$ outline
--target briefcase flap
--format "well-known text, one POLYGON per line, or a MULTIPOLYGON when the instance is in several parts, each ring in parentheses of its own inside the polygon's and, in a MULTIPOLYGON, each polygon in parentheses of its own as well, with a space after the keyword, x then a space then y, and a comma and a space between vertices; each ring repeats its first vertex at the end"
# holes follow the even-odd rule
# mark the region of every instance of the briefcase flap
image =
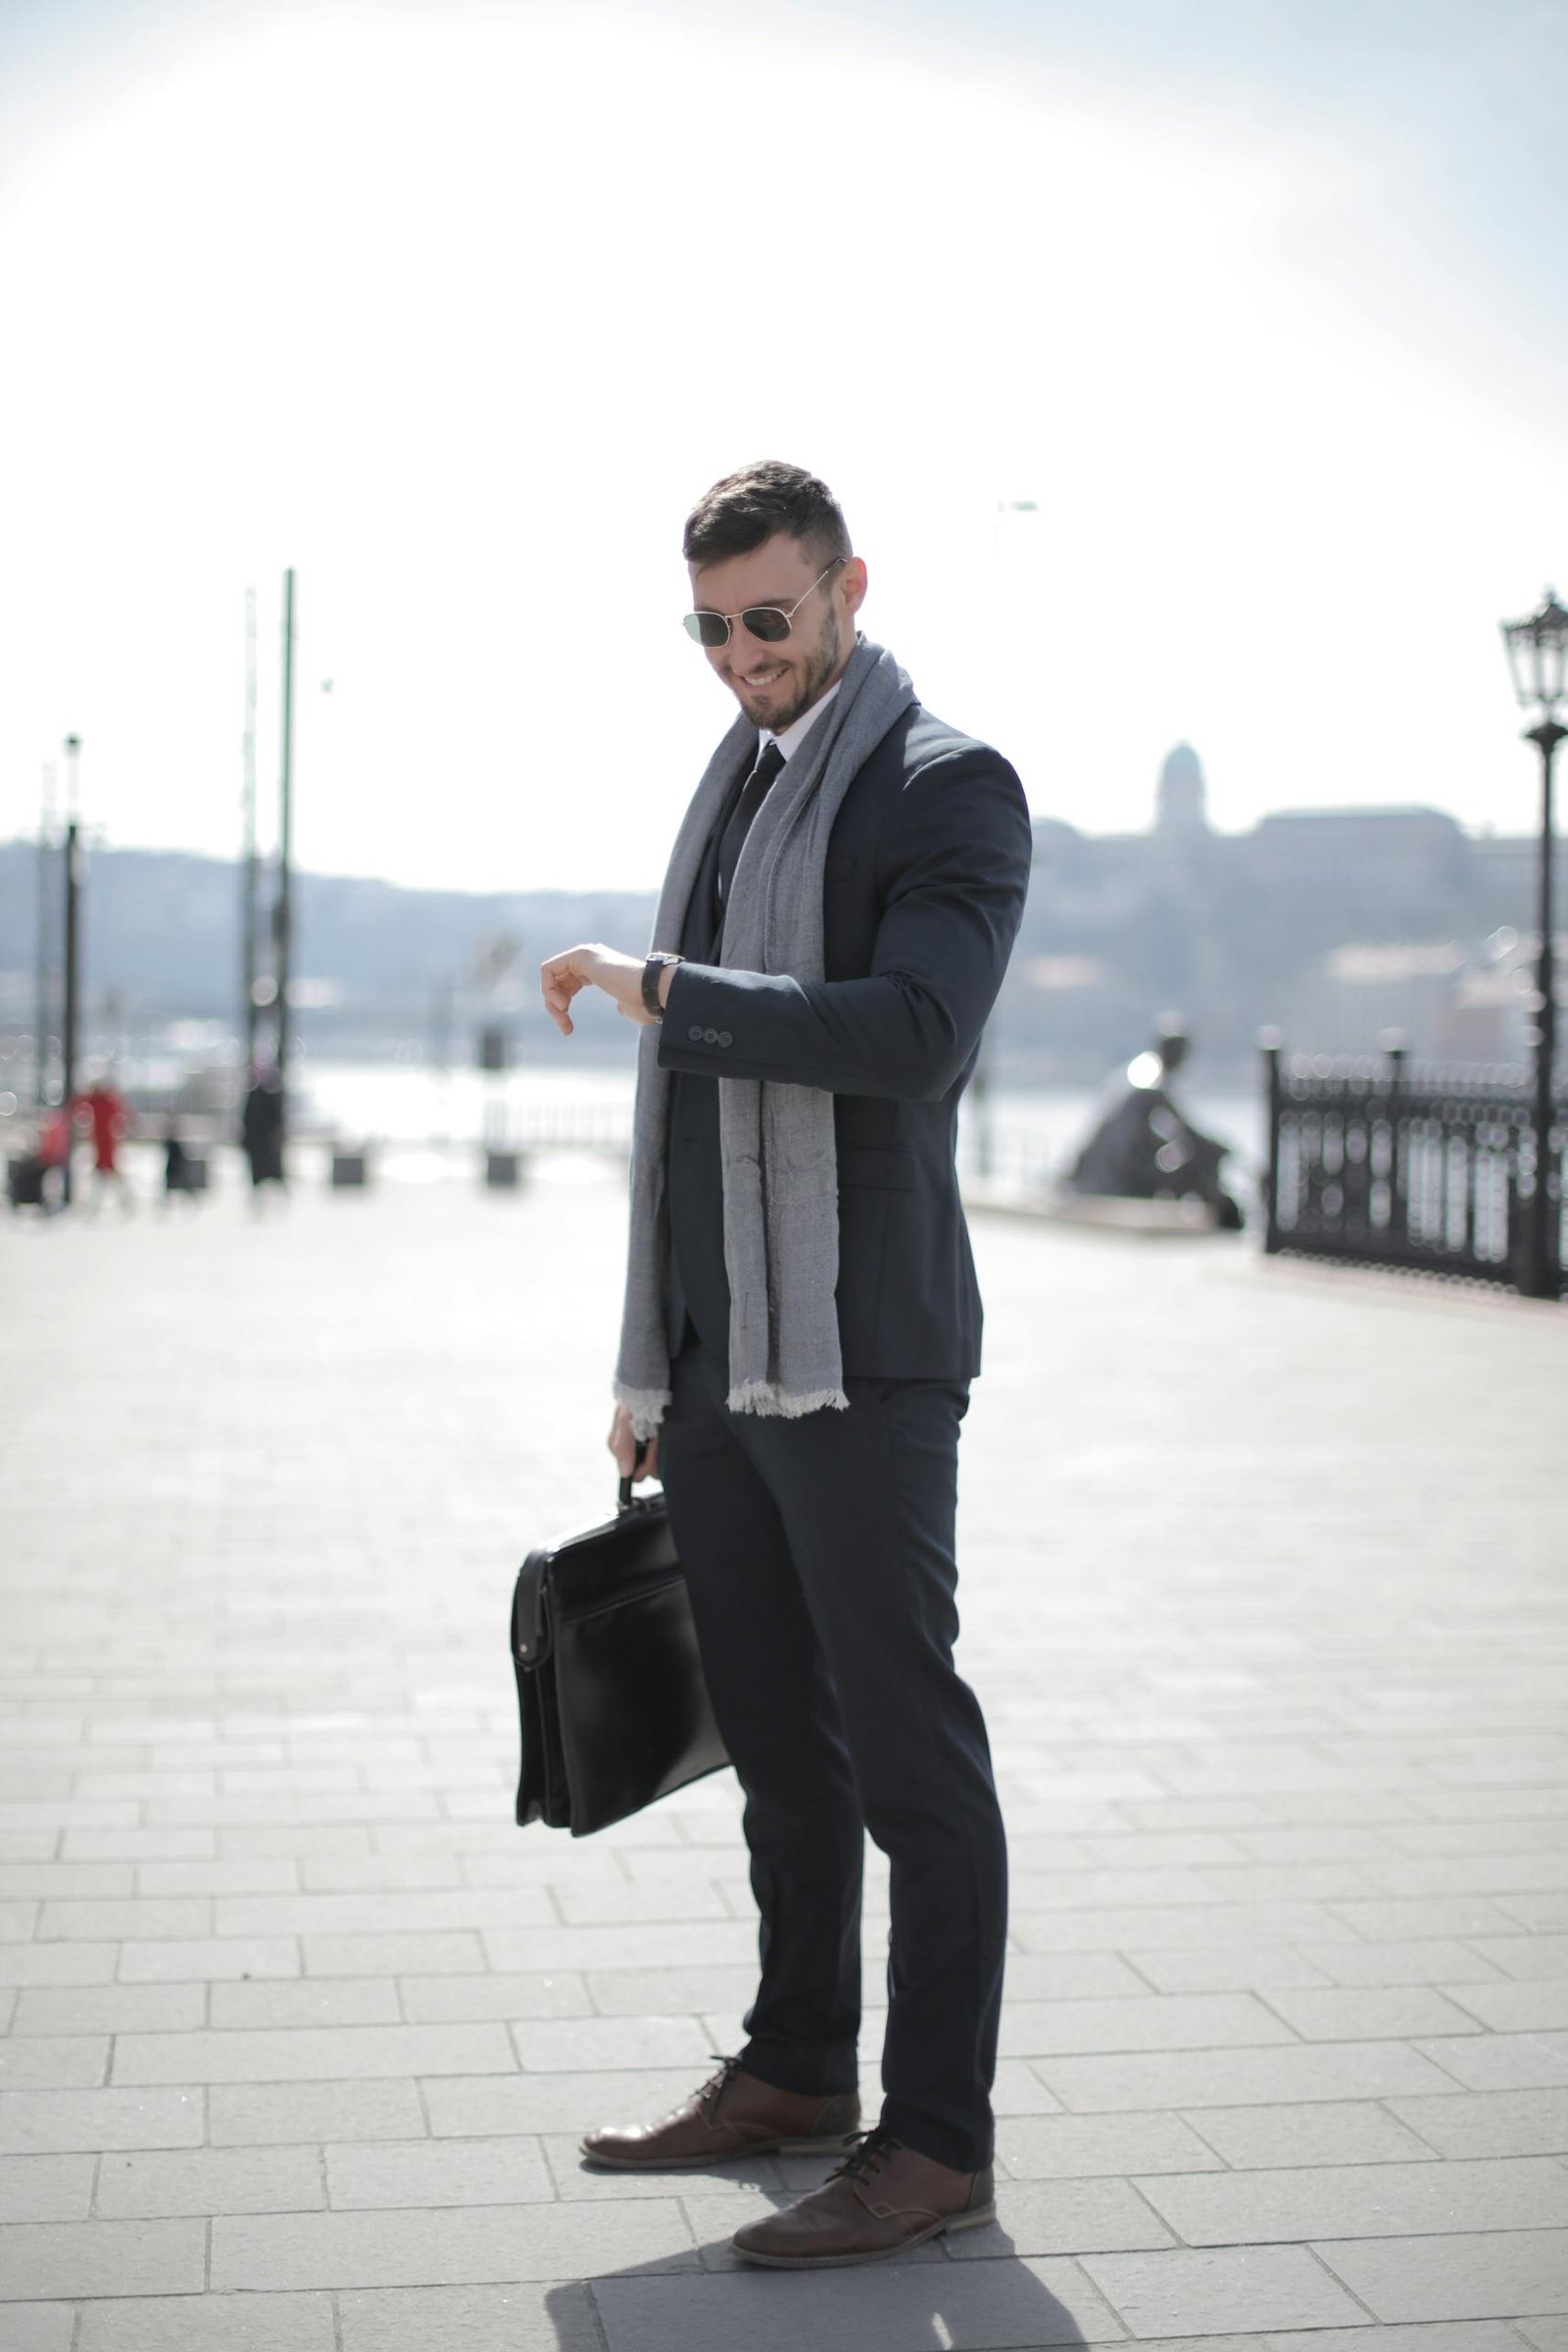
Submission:
POLYGON ((519 1571, 514 1597, 513 1649, 518 1670, 533 1673, 551 1653, 558 1628, 653 1592, 680 1572, 662 1495, 630 1503, 609 1521, 565 1537, 530 1552, 519 1571))

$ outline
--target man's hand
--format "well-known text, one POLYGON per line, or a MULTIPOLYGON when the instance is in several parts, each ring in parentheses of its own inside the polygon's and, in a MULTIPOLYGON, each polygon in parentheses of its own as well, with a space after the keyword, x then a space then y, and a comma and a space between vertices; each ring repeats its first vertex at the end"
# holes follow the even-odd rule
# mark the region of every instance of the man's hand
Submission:
MULTIPOLYGON (((568 1008, 573 998, 586 986, 597 986, 610 996, 620 1013, 638 1025, 650 1025, 650 1016, 643 1004, 641 990, 644 959, 623 955, 599 943, 582 945, 547 960, 540 970, 545 1006, 563 1036, 571 1036, 574 1027, 568 1008)), ((661 1000, 667 992, 668 970, 662 974, 661 1000)))
MULTIPOLYGON (((616 1406, 607 1444, 615 1460, 621 1476, 632 1477, 638 1449, 638 1442, 633 1435, 631 1414, 627 1407, 616 1406)), ((658 1477, 658 1436, 649 1443, 640 1475, 646 1478, 658 1477)))

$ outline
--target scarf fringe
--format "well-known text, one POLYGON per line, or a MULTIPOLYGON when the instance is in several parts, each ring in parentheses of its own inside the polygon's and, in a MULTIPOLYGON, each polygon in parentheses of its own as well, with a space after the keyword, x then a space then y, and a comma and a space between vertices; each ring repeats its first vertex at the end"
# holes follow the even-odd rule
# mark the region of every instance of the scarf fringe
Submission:
POLYGON ((632 1388, 616 1380, 612 1385, 613 1399, 631 1414, 633 1436, 641 1443, 656 1436, 665 1410, 671 1399, 671 1392, 667 1390, 632 1388))
POLYGON ((841 1388, 823 1388, 812 1391, 792 1393, 780 1390, 776 1384, 768 1381, 752 1380, 732 1388, 726 1399, 727 1409, 733 1412, 749 1412, 769 1417, 798 1418, 821 1409, 848 1409, 850 1400, 841 1388))

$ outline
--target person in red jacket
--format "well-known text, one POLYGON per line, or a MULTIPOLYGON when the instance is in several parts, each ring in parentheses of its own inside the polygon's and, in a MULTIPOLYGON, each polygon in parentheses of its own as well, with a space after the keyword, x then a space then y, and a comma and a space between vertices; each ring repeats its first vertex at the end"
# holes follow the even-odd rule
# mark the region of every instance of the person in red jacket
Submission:
POLYGON ((122 1212, 129 1214, 135 1202, 119 1158, 119 1147, 130 1124, 125 1102, 106 1078, 96 1079, 78 1101, 77 1110, 88 1122, 93 1152, 94 1205, 100 1204, 111 1184, 118 1187, 122 1212))

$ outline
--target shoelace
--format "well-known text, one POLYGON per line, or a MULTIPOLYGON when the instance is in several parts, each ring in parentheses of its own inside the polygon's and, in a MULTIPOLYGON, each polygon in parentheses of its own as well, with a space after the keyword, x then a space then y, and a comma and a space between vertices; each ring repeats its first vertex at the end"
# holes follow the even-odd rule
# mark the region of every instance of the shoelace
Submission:
POLYGON ((878 2126, 858 2135, 850 2153, 830 2175, 830 2179, 850 2178, 868 2183, 902 2144, 885 2127, 878 2126))
POLYGON ((710 2051, 709 2055, 718 2061, 719 2072, 700 2088, 698 2095, 706 2121, 711 2126, 718 2102, 733 2077, 740 2069, 740 2058, 710 2051))

